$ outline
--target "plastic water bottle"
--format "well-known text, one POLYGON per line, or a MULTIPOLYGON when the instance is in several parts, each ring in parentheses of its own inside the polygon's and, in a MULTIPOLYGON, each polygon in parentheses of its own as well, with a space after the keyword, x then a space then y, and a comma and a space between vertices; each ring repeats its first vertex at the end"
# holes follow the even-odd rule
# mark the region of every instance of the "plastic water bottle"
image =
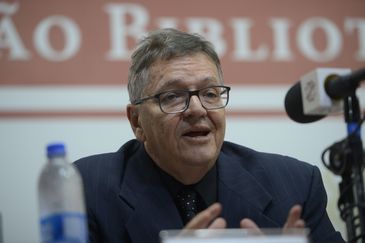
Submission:
POLYGON ((48 162, 44 167, 39 177, 38 186, 39 211, 40 217, 41 238, 43 243, 67 243, 83 243, 88 242, 87 221, 85 211, 84 196, 82 180, 76 168, 67 161, 65 145, 61 143, 54 143, 47 146, 47 152, 48 162))

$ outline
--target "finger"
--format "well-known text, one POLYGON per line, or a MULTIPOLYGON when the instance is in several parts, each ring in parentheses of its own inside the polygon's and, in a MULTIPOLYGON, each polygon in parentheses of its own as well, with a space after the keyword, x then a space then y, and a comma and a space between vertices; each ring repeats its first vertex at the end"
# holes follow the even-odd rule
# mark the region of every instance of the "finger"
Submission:
POLYGON ((295 228, 305 228, 305 221, 301 219, 297 221, 296 221, 294 225, 295 228))
POLYGON ((218 217, 222 209, 221 205, 218 203, 214 203, 209 207, 198 214, 186 225, 184 229, 198 229, 207 228, 214 219, 218 217))
POLYGON ((250 229, 256 229, 256 228, 258 229, 259 228, 256 224, 255 222, 248 218, 246 218, 242 220, 241 219, 240 224, 241 228, 250 229))
POLYGON ((253 220, 246 218, 240 221, 240 227, 244 229, 249 229, 249 233, 253 235, 263 235, 262 231, 261 231, 257 225, 253 220))
POLYGON ((218 218, 214 220, 212 224, 207 228, 211 229, 225 229, 227 224, 226 225, 226 221, 222 218, 218 218))
POLYGON ((300 218, 301 216, 302 211, 302 207, 300 205, 296 205, 292 207, 288 215, 287 221, 286 222, 284 226, 284 228, 288 228, 303 227, 305 226, 305 222, 300 218))

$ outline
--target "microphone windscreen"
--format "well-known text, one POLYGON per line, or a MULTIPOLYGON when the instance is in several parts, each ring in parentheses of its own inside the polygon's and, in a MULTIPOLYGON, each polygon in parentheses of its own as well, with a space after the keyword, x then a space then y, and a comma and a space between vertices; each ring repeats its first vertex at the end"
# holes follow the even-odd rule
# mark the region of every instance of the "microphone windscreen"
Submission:
POLYGON ((302 93, 301 90, 300 82, 297 82, 296 84, 289 89, 285 97, 285 109, 287 114, 290 118, 296 122, 301 123, 309 123, 317 121, 325 117, 324 115, 305 115, 303 109, 302 93))

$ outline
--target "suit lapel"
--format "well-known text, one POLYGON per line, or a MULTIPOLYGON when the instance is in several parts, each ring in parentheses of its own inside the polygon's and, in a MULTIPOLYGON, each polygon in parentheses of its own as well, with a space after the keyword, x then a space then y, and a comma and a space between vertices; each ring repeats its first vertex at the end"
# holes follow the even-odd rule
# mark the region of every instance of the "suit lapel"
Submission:
POLYGON ((122 200, 133 209, 131 212, 130 217, 127 219, 126 228, 131 238, 132 242, 157 242, 159 232, 163 229, 181 229, 183 225, 170 193, 168 191, 162 183, 160 176, 154 167, 153 163, 142 147, 139 150, 129 161, 128 167, 127 167, 123 184, 119 195, 122 200))
MULTIPOLYGON (((259 179, 264 172, 262 168, 255 168, 255 177, 237 161, 221 152, 218 162, 218 200, 222 203, 223 207, 222 217, 226 219, 229 228, 238 228, 241 220, 246 217, 251 219, 260 227, 278 227, 279 225, 265 215, 265 210, 270 204, 272 200, 272 197, 269 192, 264 189, 260 184, 259 179)), ((244 163, 249 163, 252 161, 244 161, 244 163)))
MULTIPOLYGON (((137 152, 130 158, 128 163, 119 195, 121 202, 121 207, 127 207, 130 213, 125 226, 131 238, 132 242, 157 242, 159 232, 164 229, 181 229, 183 225, 178 211, 169 192, 163 184, 158 173, 154 167, 153 161, 149 158, 144 150, 142 145, 137 152)), ((223 205, 222 217, 227 220, 228 228, 238 228, 240 220, 246 217, 251 219, 261 227, 279 227, 279 225, 265 215, 265 211, 269 206, 272 200, 272 196, 260 184, 259 179, 263 172, 262 168, 255 168, 255 176, 241 165, 239 161, 236 161, 222 152, 218 160, 218 199, 223 205)))

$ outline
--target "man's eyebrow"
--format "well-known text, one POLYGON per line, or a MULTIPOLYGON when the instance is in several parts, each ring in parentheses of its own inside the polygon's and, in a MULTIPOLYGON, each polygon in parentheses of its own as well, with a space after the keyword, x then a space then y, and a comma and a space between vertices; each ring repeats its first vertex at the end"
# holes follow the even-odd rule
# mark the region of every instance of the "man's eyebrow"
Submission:
MULTIPOLYGON (((180 86, 182 88, 184 85, 184 80, 180 79, 172 79, 167 81, 159 88, 159 92, 167 90, 171 88, 175 89, 179 89, 180 86)), ((210 84, 214 85, 222 83, 214 76, 208 76, 210 77, 206 77, 203 79, 198 81, 201 82, 202 80, 202 86, 206 86, 206 84, 210 84)))

